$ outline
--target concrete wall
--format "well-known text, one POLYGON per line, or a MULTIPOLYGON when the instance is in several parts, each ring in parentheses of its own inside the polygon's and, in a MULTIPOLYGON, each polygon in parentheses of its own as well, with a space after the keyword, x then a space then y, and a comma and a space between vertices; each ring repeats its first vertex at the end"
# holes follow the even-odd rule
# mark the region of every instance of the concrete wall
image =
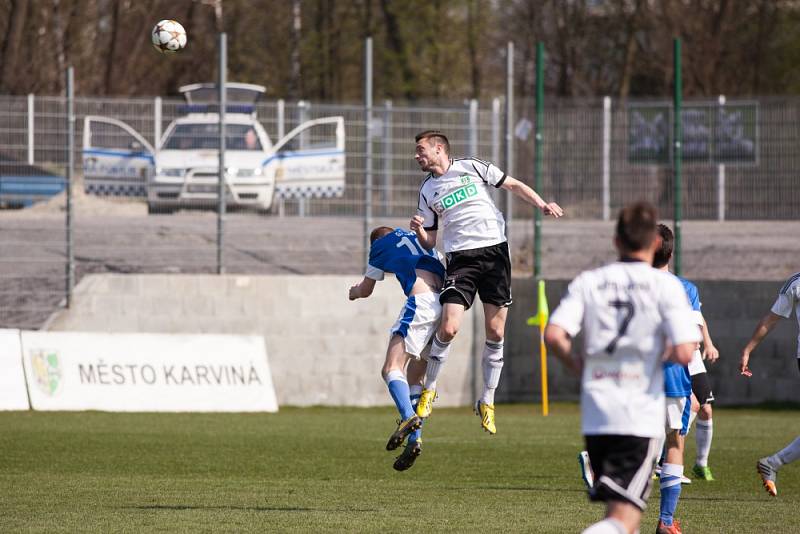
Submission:
MULTIPOLYGON (((405 301, 399 286, 391 277, 379 284, 370 298, 351 302, 346 298, 349 287, 360 280, 359 276, 113 275, 104 274, 86 276, 75 289, 72 309, 56 313, 45 328, 58 331, 261 334, 265 340, 279 405, 336 405, 367 406, 392 404, 380 375, 390 328, 395 321, 405 301)), ((474 368, 469 355, 475 352, 472 346, 472 314, 468 314, 439 382, 439 406, 471 404, 473 398, 474 368)))
MULTIPOLYGON (((741 404, 771 401, 800 402, 800 374, 796 358, 798 326, 795 317, 780 322, 750 357, 753 376, 748 379, 739 375, 738 364, 741 350, 749 339, 759 319, 769 310, 777 295, 782 282, 695 281, 699 289, 703 306, 703 313, 713 340, 721 355, 719 362, 707 367, 718 404, 741 404)), ((505 365, 497 397, 500 402, 539 402, 541 397, 538 328, 527 326, 526 319, 536 311, 536 285, 531 279, 515 279, 513 286, 514 304, 511 309, 508 322, 505 365)), ((577 399, 578 380, 566 372, 560 362, 550 355, 548 362, 549 392, 551 399, 577 399)), ((551 312, 555 309, 569 281, 548 281, 546 290, 551 312)))
MULTIPOLYGON (((214 333, 261 334, 265 338, 280 405, 388 405, 390 401, 380 375, 389 330, 405 301, 394 279, 379 283, 372 297, 349 303, 346 291, 360 276, 91 275, 84 278, 75 290, 72 309, 57 313, 47 325, 50 330, 113 332, 214 333)), ((800 375, 796 363, 797 325, 794 318, 780 322, 751 357, 752 379, 741 377, 737 370, 739 354, 761 316, 769 310, 781 284, 773 282, 698 282, 704 313, 722 359, 708 369, 719 404, 737 404, 770 401, 800 401, 800 375)), ((507 324, 505 366, 496 398, 498 402, 540 402, 540 385, 538 329, 526 325, 526 319, 536 311, 536 289, 532 279, 513 279, 514 301, 507 324)), ((438 406, 471 404, 482 383, 478 365, 484 339, 481 306, 468 312, 440 382, 438 406)), ((550 399, 577 399, 578 383, 551 355, 548 362, 550 399)), ((568 281, 548 281, 547 293, 551 311, 555 309, 568 281)))

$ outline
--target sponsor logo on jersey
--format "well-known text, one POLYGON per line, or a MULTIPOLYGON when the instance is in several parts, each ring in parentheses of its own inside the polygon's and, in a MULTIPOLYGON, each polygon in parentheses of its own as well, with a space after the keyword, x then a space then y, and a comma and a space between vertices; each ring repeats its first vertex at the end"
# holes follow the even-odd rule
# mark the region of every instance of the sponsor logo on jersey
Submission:
POLYGON ((478 190, 477 186, 473 184, 469 184, 443 197, 435 203, 434 210, 440 213, 478 194, 478 190))

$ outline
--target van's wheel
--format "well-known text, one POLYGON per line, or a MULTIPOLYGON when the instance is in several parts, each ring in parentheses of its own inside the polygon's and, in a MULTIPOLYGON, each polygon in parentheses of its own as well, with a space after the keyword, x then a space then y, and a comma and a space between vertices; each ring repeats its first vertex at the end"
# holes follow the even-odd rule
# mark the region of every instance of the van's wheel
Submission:
POLYGON ((147 208, 148 214, 152 215, 167 214, 171 214, 175 212, 175 208, 168 206, 158 206, 152 203, 147 202, 147 208))
POLYGON ((269 215, 273 213, 275 205, 275 201, 273 198, 273 200, 268 207, 260 206, 257 210, 258 214, 263 215, 269 215))

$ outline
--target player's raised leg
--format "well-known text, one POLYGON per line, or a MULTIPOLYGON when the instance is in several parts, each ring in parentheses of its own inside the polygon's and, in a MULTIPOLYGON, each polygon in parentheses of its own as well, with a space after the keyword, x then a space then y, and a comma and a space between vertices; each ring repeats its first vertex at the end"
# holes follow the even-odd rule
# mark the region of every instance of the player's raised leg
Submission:
POLYGON ((421 426, 421 419, 415 414, 411 403, 409 385, 404 371, 407 359, 404 341, 400 335, 393 335, 390 340, 383 369, 382 375, 400 415, 400 421, 396 430, 392 433, 386 446, 386 450, 394 450, 402 444, 406 437, 421 426))
MULTIPOLYGON (((422 431, 421 426, 408 435, 408 441, 403 451, 396 459, 392 467, 398 471, 403 471, 411 468, 422 451, 422 431)), ((411 358, 408 364, 407 371, 407 375, 410 386, 410 399, 412 407, 416 408, 422 389, 422 381, 425 373, 426 363, 424 359, 419 359, 411 358)))
POLYGON ((432 341, 430 350, 427 360, 427 367, 425 383, 416 411, 418 416, 424 418, 430 416, 433 403, 436 397, 436 384, 439 373, 449 355, 451 343, 460 328, 465 309, 464 305, 450 302, 442 304, 442 316, 441 323, 432 341))

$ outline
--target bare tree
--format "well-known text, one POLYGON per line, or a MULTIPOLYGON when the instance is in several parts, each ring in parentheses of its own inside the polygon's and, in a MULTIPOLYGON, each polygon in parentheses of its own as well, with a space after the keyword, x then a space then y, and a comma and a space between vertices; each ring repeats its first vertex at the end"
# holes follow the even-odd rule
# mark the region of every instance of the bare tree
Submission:
POLYGON ((11 91, 17 89, 14 82, 16 78, 18 61, 20 56, 21 45, 26 25, 28 10, 28 0, 10 0, 8 12, 7 16, 8 20, 2 42, 2 50, 0 50, 1 65, 0 70, 0 90, 11 91))

